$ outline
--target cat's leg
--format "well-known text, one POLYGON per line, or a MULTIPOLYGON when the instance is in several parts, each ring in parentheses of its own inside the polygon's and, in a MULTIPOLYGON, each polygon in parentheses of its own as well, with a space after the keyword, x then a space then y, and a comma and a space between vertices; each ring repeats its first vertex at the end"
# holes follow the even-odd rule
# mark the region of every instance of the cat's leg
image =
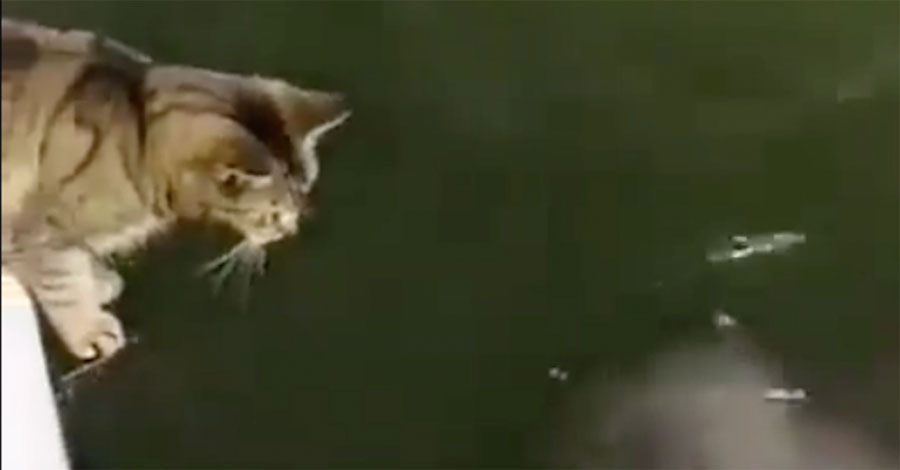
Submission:
POLYGON ((124 283, 121 277, 116 271, 109 267, 102 261, 92 257, 92 270, 96 285, 98 299, 101 305, 108 305, 117 299, 121 294, 124 288, 124 283))
POLYGON ((101 298, 97 280, 94 275, 92 255, 80 248, 43 249, 30 259, 23 280, 31 291, 52 326, 68 350, 74 355, 82 359, 91 359, 111 356, 124 345, 124 332, 118 319, 102 308, 105 299, 101 298))

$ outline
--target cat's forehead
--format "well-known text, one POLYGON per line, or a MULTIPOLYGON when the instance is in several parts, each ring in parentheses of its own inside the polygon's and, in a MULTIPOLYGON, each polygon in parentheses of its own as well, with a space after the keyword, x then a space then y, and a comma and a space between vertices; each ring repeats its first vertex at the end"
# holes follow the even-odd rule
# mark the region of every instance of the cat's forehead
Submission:
POLYGON ((198 94, 231 108, 237 118, 254 130, 269 136, 273 135, 276 127, 281 126, 281 132, 293 138, 301 137, 312 130, 334 121, 348 111, 344 98, 341 94, 295 85, 281 79, 256 75, 248 76, 183 66, 153 67, 149 74, 149 93, 154 96, 157 89, 177 91, 167 101, 164 97, 158 106, 166 106, 169 100, 179 101, 198 94))
POLYGON ((255 90, 244 89, 234 96, 232 105, 235 119, 260 143, 266 148, 269 154, 284 165, 292 173, 299 171, 294 142, 284 117, 276 103, 268 96, 255 90))
MULTIPOLYGON (((241 126, 243 130, 265 149, 265 157, 276 160, 298 182, 300 191, 305 193, 310 191, 320 173, 316 147, 323 136, 346 121, 350 114, 342 95, 294 85, 281 79, 258 76, 247 76, 176 66, 171 66, 151 73, 161 89, 176 90, 171 100, 183 101, 195 110, 194 100, 206 101, 217 114, 223 114, 241 126)), ((169 105, 164 97, 156 106, 165 109, 169 105)), ((244 139, 243 132, 237 136, 244 139)))

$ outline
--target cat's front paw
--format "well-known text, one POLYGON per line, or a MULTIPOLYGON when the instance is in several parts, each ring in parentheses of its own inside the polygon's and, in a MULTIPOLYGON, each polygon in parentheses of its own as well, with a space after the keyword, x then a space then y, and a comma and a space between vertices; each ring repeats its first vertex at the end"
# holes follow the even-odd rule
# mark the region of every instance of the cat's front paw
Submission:
POLYGON ((79 315, 71 318, 59 327, 59 334, 66 346, 73 355, 83 360, 100 359, 111 356, 125 345, 125 337, 123 328, 119 320, 111 314, 105 311, 100 310, 89 315, 79 315))

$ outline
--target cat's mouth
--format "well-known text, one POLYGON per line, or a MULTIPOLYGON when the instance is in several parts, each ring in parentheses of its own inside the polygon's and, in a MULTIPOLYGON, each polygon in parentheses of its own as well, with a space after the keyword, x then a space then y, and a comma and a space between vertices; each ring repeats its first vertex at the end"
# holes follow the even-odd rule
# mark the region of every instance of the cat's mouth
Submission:
POLYGON ((223 222, 244 239, 247 243, 258 247, 262 247, 297 234, 299 230, 299 216, 296 211, 274 210, 260 214, 252 214, 247 211, 226 212, 222 214, 223 222))
POLYGON ((224 225, 230 227, 233 233, 237 233, 242 239, 226 252, 203 265, 200 270, 202 274, 210 276, 217 290, 233 275, 237 275, 240 281, 249 283, 250 278, 255 274, 260 273, 264 270, 266 261, 266 250, 268 246, 297 234, 301 217, 306 218, 306 211, 274 210, 270 212, 251 216, 247 211, 221 211, 224 225))
POLYGON ((256 246, 261 247, 289 238, 297 234, 299 230, 299 225, 296 217, 293 217, 283 222, 273 223, 243 231, 244 239, 249 243, 256 246))
POLYGON ((296 228, 290 231, 275 230, 275 229, 270 230, 256 231, 245 235, 245 239, 248 244, 253 245, 262 249, 268 245, 289 237, 295 234, 297 230, 296 228))

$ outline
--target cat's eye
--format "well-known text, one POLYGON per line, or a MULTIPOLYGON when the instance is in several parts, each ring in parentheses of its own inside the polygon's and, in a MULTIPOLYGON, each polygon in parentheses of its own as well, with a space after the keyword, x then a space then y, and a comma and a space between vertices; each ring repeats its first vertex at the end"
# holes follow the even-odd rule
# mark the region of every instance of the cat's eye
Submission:
POLYGON ((229 195, 233 195, 239 192, 241 188, 241 178, 237 173, 233 172, 229 172, 221 178, 219 182, 220 188, 223 192, 229 195))
POLYGON ((238 177, 234 174, 229 174, 222 182, 222 186, 225 188, 236 189, 238 184, 238 177))

